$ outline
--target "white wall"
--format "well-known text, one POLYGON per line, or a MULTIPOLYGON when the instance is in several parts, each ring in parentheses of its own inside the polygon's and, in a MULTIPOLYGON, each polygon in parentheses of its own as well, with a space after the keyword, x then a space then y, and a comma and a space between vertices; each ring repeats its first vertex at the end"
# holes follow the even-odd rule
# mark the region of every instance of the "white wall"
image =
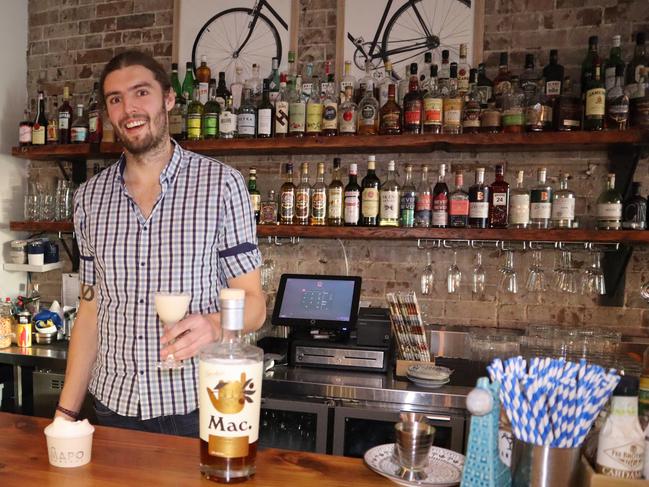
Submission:
MULTIPOLYGON (((9 231, 9 220, 23 220, 23 201, 26 182, 28 161, 11 157, 11 147, 17 144, 18 124, 22 117, 26 98, 26 60, 28 27, 28 2, 24 0, 2 0, 3 13, 0 17, 0 63, 3 67, 0 71, 0 244, 2 248, 1 263, 6 262, 8 241, 23 236, 9 231)), ((21 291, 20 286, 26 282, 26 273, 5 272, 0 265, 0 298, 7 296, 13 297, 21 291)))

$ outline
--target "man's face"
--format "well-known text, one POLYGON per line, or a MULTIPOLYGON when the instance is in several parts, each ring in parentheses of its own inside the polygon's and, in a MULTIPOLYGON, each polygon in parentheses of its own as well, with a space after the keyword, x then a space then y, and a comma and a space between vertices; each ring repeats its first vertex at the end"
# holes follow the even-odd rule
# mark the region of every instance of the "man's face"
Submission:
POLYGON ((167 112, 172 108, 174 103, 173 90, 166 94, 162 93, 162 88, 150 70, 142 66, 135 65, 113 71, 105 78, 104 87, 107 114, 115 130, 127 151, 133 154, 140 155, 158 147, 169 137, 167 112))

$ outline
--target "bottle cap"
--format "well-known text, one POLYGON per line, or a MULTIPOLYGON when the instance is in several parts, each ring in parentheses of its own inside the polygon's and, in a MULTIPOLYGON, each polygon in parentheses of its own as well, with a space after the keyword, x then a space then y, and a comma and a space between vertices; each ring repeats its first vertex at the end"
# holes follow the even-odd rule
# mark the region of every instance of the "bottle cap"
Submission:
POLYGON ((631 397, 638 395, 639 381, 637 377, 623 375, 613 393, 614 396, 631 397))
POLYGON ((442 59, 448 60, 450 55, 449 50, 442 50, 442 59))
POLYGON ((438 75, 438 67, 436 64, 432 64, 431 66, 430 75, 432 77, 437 77, 438 75))
POLYGON ((425 62, 428 63, 432 62, 432 54, 430 51, 425 53, 424 58, 425 62))
POLYGON ((598 43, 598 36, 590 36, 588 41, 589 45, 593 45, 598 43))
POLYGON ((219 299, 220 303, 221 327, 225 330, 242 330, 244 327, 244 316, 245 292, 243 289, 229 288, 225 288, 220 291, 219 299))
POLYGON ((172 63, 171 68, 173 70, 177 70, 178 68, 178 64, 176 63, 172 63))
POLYGON ((457 72, 458 68, 457 63, 453 62, 450 65, 450 77, 453 78, 457 78, 457 72))
POLYGON ((418 71, 418 67, 417 63, 411 63, 410 66, 410 74, 412 75, 416 75, 418 71))
POLYGON ((644 45, 646 40, 646 37, 644 32, 638 32, 636 35, 636 45, 641 46, 639 45, 644 45))
POLYGON ((556 49, 551 49, 550 52, 550 57, 558 57, 558 50, 556 49))
POLYGON ((333 165, 335 168, 339 168, 341 164, 341 158, 337 157, 336 156, 333 160, 333 165))

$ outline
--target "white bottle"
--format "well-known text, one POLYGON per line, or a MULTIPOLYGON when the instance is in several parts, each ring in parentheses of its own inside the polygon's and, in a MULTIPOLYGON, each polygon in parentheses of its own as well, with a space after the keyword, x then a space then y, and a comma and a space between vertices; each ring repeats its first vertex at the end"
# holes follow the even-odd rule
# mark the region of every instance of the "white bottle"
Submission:
POLYGON ((608 476, 626 479, 642 479, 643 465, 645 454, 645 437, 638 419, 638 378, 630 376, 622 376, 620 382, 615 390, 611 399, 610 413, 599 433, 596 464, 596 468, 598 472, 608 476))

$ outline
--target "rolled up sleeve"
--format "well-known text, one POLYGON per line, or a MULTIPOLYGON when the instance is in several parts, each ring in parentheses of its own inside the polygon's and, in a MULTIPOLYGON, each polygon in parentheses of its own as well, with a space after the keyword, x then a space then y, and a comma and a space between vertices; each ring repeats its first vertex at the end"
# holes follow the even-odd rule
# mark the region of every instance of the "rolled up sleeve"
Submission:
POLYGON ((86 215, 84 207, 84 198, 85 192, 81 189, 75 194, 74 203, 74 229, 80 256, 79 269, 79 277, 80 283, 91 286, 96 285, 95 260, 94 252, 88 238, 86 220, 86 215))

